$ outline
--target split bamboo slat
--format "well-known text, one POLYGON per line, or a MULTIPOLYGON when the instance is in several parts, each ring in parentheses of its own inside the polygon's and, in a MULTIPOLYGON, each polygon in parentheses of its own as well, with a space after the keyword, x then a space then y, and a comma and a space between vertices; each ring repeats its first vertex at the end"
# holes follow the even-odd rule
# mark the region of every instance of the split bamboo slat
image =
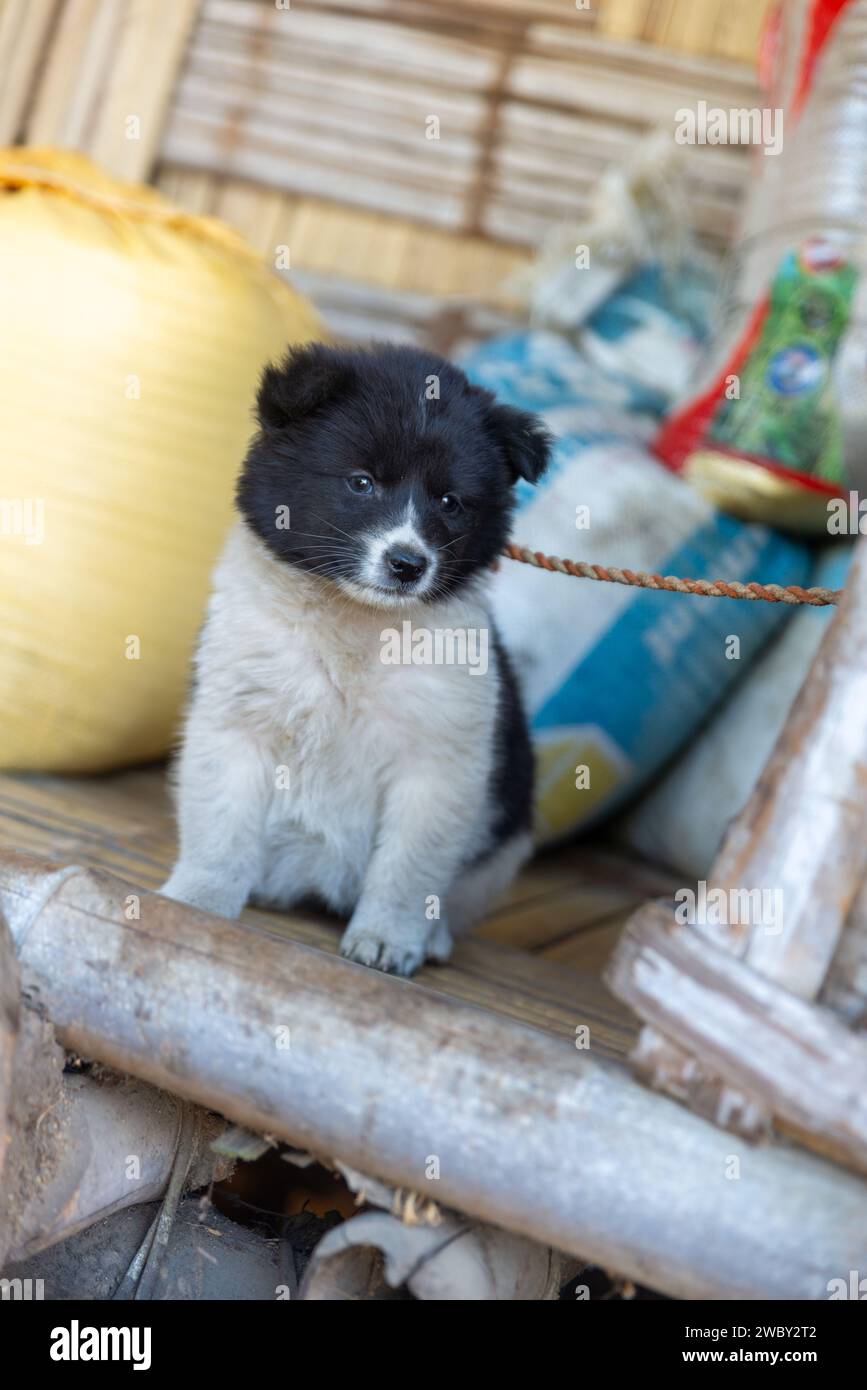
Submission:
POLYGON ((24 126, 33 89, 48 47, 59 0, 4 0, 0 7, 0 139, 0 144, 11 144, 17 139, 24 126))

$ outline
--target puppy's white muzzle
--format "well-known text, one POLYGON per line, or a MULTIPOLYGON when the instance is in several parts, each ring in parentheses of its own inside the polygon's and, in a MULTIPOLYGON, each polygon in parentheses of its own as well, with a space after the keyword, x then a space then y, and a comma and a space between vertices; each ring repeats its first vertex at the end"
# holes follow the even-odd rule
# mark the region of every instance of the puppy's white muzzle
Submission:
POLYGON ((359 573, 359 584, 364 588, 375 590, 378 598, 399 600, 406 597, 424 597, 434 586, 437 568, 437 554, 420 535, 412 518, 408 517, 404 523, 369 538, 359 573))

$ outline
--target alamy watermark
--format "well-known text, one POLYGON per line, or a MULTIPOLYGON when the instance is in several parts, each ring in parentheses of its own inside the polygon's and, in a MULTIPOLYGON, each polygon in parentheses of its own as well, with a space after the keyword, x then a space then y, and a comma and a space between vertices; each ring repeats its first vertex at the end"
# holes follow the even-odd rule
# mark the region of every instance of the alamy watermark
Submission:
POLYGON ((783 890, 779 888, 708 888, 707 881, 699 880, 695 888, 680 888, 675 893, 675 920, 682 925, 747 925, 761 927, 768 935, 779 935, 783 929, 783 890))
POLYGON ((851 1269, 848 1273, 848 1278, 834 1278, 828 1281, 826 1286, 830 1301, 840 1300, 867 1301, 867 1277, 861 1277, 859 1271, 851 1269))
POLYGON ((380 635, 381 645, 380 661, 388 665, 453 665, 467 667, 470 675, 484 675, 488 669, 488 630, 484 628, 453 628, 443 629, 414 628, 410 620, 404 620, 400 630, 394 628, 384 629, 380 635))
POLYGON ((851 490, 846 497, 842 496, 830 498, 827 503, 828 518, 826 525, 829 535, 867 535, 867 497, 860 497, 857 491, 851 490))
POLYGON ((21 537, 27 545, 38 545, 43 543, 45 534, 44 515, 44 499, 24 498, 14 499, 0 498, 0 537, 21 537))
POLYGON ((775 156, 781 152, 783 144, 783 108, 724 108, 711 106, 704 100, 699 100, 694 107, 679 108, 675 113, 675 141, 682 145, 749 145, 762 146, 765 156, 775 156))
POLYGON ((44 1301, 44 1279, 0 1278, 0 1301, 44 1301))
POLYGON ((120 1361, 131 1362, 133 1371, 150 1369, 151 1363, 151 1328, 138 1326, 82 1326, 76 1318, 68 1326, 60 1325, 52 1329, 49 1356, 54 1361, 120 1361))

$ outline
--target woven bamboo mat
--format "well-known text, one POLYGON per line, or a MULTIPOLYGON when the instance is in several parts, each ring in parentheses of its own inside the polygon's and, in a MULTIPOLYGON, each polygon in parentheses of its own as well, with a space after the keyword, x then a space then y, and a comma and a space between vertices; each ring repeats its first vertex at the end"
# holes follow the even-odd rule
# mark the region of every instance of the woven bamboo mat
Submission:
MULTIPOLYGON (((603 168, 629 155, 643 131, 671 127, 676 108, 702 100, 731 107, 755 102, 754 63, 767 0, 595 0, 585 8, 565 0, 295 0, 289 9, 250 0, 0 0, 0 141, 55 144, 79 148, 122 177, 156 182, 187 208, 215 213, 241 229, 268 257, 285 245, 295 269, 395 291, 514 308, 509 279, 552 225, 580 221, 603 168)), ((713 239, 725 240, 731 231, 749 165, 747 149, 706 147, 689 150, 695 226, 713 239)))
MULTIPOLYGON (((563 4, 468 3, 431 5, 397 0, 385 7, 311 0, 292 8, 291 20, 243 0, 203 0, 167 114, 162 147, 162 163, 249 182, 445 228, 462 235, 534 245, 554 223, 580 218, 605 166, 628 158, 639 135, 657 127, 673 130, 676 109, 702 99, 729 106, 754 105, 756 86, 751 68, 714 48, 718 26, 696 27, 681 6, 670 6, 666 24, 648 23, 638 38, 621 35, 609 6, 609 30, 592 22, 596 14, 563 4), (667 32, 684 46, 666 47, 657 40, 667 32)), ((692 213, 699 230, 716 237, 728 234, 747 171, 747 149, 707 147, 688 151, 694 188, 692 213)))

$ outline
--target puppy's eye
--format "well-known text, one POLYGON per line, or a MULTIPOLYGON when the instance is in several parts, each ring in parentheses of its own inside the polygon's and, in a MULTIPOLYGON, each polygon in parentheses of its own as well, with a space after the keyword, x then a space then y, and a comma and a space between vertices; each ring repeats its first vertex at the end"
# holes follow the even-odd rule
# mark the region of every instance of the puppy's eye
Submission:
POLYGON ((368 475, 360 474, 351 475, 347 480, 347 484, 354 493, 361 495, 371 495, 374 491, 374 484, 372 479, 368 475))
POLYGON ((447 514, 455 514, 461 510, 461 503, 459 498, 455 494, 447 493, 441 497, 440 502, 441 510, 447 514))

